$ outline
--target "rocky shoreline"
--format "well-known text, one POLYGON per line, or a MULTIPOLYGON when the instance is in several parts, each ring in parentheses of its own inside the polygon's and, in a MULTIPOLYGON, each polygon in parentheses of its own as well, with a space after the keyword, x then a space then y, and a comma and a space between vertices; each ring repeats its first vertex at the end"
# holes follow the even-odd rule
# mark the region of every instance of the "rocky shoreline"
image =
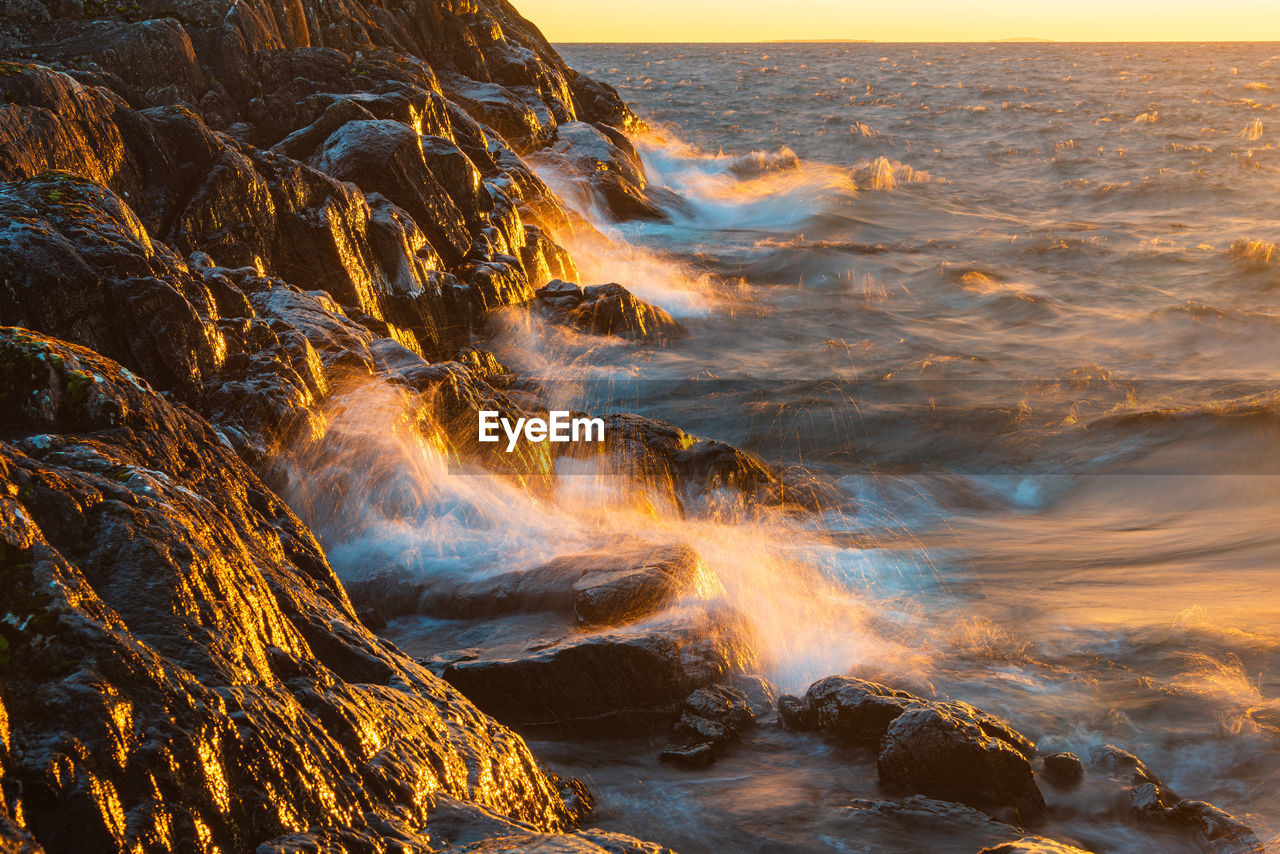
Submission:
MULTIPOLYGON (((1137 759, 1115 748, 1090 757, 1040 756, 1031 740, 988 713, 845 676, 820 680, 802 697, 779 696, 762 676, 751 624, 717 599, 718 581, 692 547, 618 542, 505 577, 409 588, 398 578, 343 586, 313 534, 279 495, 281 455, 326 435, 326 404, 345 389, 382 382, 424 426, 442 427, 460 458, 516 476, 552 472, 551 450, 511 463, 471 440, 480 409, 520 415, 545 411, 536 389, 475 344, 491 311, 520 305, 581 332, 656 346, 687 331, 615 282, 584 282, 564 242, 606 240, 529 166, 545 164, 570 180, 578 206, 612 220, 661 219, 680 200, 649 181, 628 136, 644 126, 611 88, 570 70, 534 27, 503 0, 305 3, 300 0, 146 0, 126 6, 76 0, 19 0, 0 5, 0 604, 0 850, 18 852, 663 851, 662 845, 592 828, 590 792, 542 764, 515 730, 589 739, 600 733, 647 732, 666 739, 662 761, 697 774, 763 725, 874 751, 869 770, 893 798, 857 807, 982 827, 998 853, 1081 850, 1032 835, 1056 809, 1053 793, 1089 781, 1137 826, 1210 852, 1262 851, 1250 830, 1214 806, 1178 797, 1137 759), (406 609, 447 618, 432 650, 403 650, 376 634, 406 609)), ((730 489, 745 502, 805 514, 833 500, 830 488, 803 472, 779 470, 738 449, 638 415, 609 414, 602 464, 667 488, 673 504, 690 514, 708 491, 730 489)))

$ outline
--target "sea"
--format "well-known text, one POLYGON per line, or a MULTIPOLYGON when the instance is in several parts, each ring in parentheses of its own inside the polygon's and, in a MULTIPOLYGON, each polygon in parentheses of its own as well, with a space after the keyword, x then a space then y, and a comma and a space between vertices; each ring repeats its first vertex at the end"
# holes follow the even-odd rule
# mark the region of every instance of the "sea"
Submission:
MULTIPOLYGON (((411 577, 477 576, 524 568, 616 535, 693 544, 724 583, 720 595, 758 628, 766 674, 782 691, 801 692, 815 679, 842 672, 973 704, 1006 718, 1047 752, 1072 751, 1086 758, 1108 743, 1134 753, 1184 797, 1208 801, 1242 818, 1266 841, 1280 830, 1280 44, 572 44, 556 46, 573 68, 613 84, 651 129, 636 140, 651 184, 667 188, 668 222, 615 223, 551 168, 542 176, 610 241, 567 241, 587 284, 618 282, 674 315, 689 333, 660 348, 588 339, 514 312, 482 342, 519 373, 559 385, 586 412, 633 411, 742 447, 779 466, 802 465, 832 485, 839 497, 820 515, 771 512, 714 493, 694 507, 639 500, 610 479, 567 468, 552 495, 450 468, 436 448, 380 429, 400 416, 391 392, 364 389, 358 405, 332 414, 333 433, 376 445, 376 452, 327 477, 344 482, 343 507, 315 525, 344 578, 393 563, 411 577)), ((753 735, 706 773, 666 768, 632 740, 532 740, 551 766, 582 776, 600 800, 595 823, 689 851, 973 851, 984 830, 953 817, 894 812, 875 785, 874 758, 772 728, 753 735)), ((1198 851, 1175 837, 1155 841, 1098 788, 1054 794, 1047 833, 1101 852, 1198 851)), ((409 615, 387 630, 404 648, 426 654, 440 622, 409 615)))

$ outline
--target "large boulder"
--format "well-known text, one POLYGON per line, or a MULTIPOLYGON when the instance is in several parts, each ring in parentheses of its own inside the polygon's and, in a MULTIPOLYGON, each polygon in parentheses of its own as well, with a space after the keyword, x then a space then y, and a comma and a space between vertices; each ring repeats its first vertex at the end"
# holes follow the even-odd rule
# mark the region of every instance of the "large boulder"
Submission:
POLYGON ((877 761, 877 769, 882 783, 893 789, 954 801, 989 810, 1011 810, 1021 824, 1042 815, 1046 803, 1035 782, 1030 760, 1034 755, 1034 744, 1003 722, 962 702, 936 703, 903 712, 887 728, 877 761))
MULTIPOLYGON (((310 159, 313 166, 335 178, 355 184, 367 192, 377 192, 408 212, 428 236, 431 244, 446 262, 455 265, 465 256, 472 242, 464 213, 427 164, 422 138, 410 126, 391 120, 350 121, 334 131, 310 159)), ((472 209, 473 215, 488 212, 472 209)))

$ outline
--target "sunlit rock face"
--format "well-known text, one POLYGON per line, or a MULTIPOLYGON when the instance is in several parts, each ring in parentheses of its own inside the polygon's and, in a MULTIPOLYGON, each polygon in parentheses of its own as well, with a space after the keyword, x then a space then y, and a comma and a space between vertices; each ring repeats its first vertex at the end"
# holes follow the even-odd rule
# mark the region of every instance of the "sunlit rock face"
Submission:
POLYGON ((18 329, 0 329, 0 396, 4 404, 0 465, 0 569, 4 577, 0 655, 5 707, 4 780, 9 811, 50 851, 150 851, 247 850, 281 836, 327 827, 376 840, 394 826, 411 837, 425 826, 437 794, 466 799, 543 830, 564 830, 572 815, 519 738, 486 718, 456 692, 362 627, 312 536, 203 421, 160 397, 138 376, 95 354, 18 329))
MULTIPOLYGON (((557 126, 594 127, 611 140, 641 126, 611 88, 571 72, 531 25, 503 2, 299 3, 162 1, 123 5, 32 1, 0 5, 0 615, 0 850, 64 852, 419 851, 494 838, 492 850, 657 851, 658 847, 616 835, 574 830, 590 802, 579 785, 541 770, 521 739, 479 711, 455 689, 365 630, 311 533, 264 483, 282 445, 325 434, 324 402, 345 383, 375 380, 398 389, 443 423, 514 406, 486 383, 491 367, 464 349, 489 310, 524 302, 551 279, 578 280, 577 267, 558 241, 590 226, 567 210, 522 158, 557 141, 557 126)), ((644 194, 643 173, 631 173, 629 186, 644 194)))

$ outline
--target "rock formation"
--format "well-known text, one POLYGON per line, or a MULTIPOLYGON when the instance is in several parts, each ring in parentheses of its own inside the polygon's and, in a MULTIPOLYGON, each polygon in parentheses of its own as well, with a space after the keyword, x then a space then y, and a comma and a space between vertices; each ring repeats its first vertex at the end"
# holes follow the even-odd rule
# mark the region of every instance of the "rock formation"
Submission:
MULTIPOLYGON (((350 378, 379 377, 457 408, 500 396, 473 350, 451 362, 492 308, 526 301, 549 280, 578 277, 556 236, 591 228, 567 210, 521 158, 527 152, 595 131, 625 155, 639 122, 609 87, 572 72, 529 24, 504 2, 149 2, 124 6, 32 0, 0 6, 0 324, 0 608, 0 764, 4 850, 160 852, 433 849, 441 843, 525 847, 537 840, 576 851, 655 851, 659 848, 609 833, 562 836, 581 822, 585 803, 536 762, 521 738, 488 718, 457 691, 365 628, 311 533, 261 479, 282 443, 325 429, 321 403, 350 378)), ((631 150, 623 217, 644 200, 645 181, 631 150)), ((614 600, 592 585, 584 607, 614 600)))

